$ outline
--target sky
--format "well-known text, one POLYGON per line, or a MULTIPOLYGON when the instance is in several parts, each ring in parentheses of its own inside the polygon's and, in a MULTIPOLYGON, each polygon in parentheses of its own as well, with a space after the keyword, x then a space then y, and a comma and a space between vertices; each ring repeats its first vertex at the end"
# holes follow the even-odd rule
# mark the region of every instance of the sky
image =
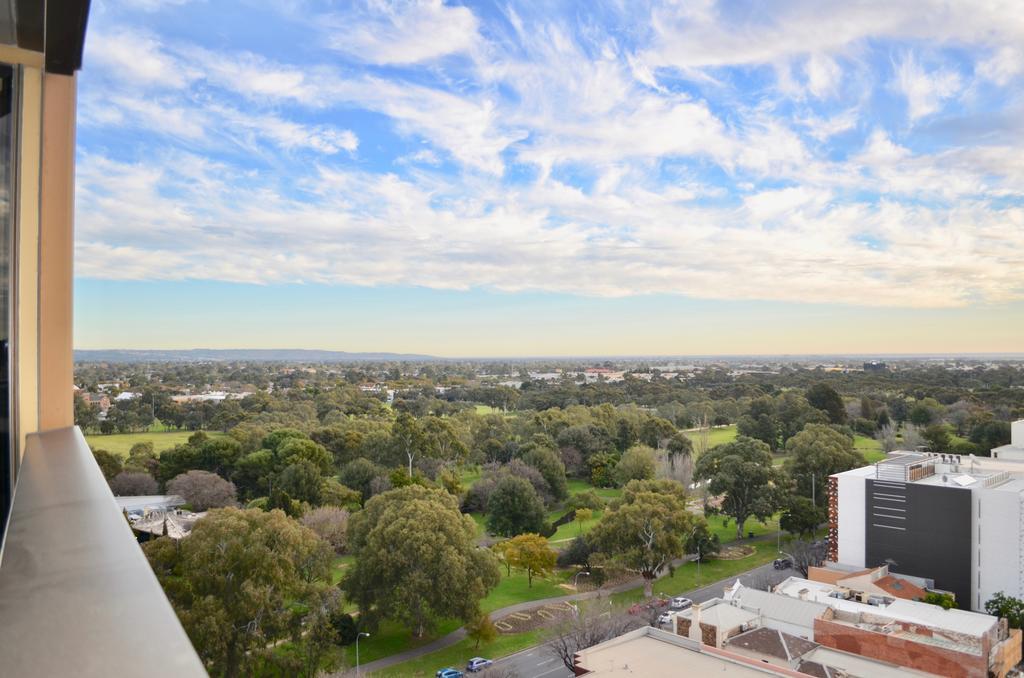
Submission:
POLYGON ((1024 352, 1024 16, 1018 0, 647 2, 639 0, 568 2, 337 2, 206 0, 94 0, 79 88, 76 202, 76 348, 307 348, 462 356, 1024 352))

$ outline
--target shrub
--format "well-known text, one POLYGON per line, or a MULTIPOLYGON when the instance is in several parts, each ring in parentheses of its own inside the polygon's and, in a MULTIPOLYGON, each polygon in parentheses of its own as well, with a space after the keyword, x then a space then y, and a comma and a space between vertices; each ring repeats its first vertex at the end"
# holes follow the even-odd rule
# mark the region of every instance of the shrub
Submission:
POLYGON ((196 511, 204 511, 211 508, 218 508, 236 505, 236 489, 233 483, 222 478, 216 474, 205 471, 193 470, 177 476, 167 483, 167 493, 179 495, 196 511))
POLYGON ((593 511, 599 511, 605 509, 605 501, 592 489, 571 496, 566 503, 566 508, 575 510, 584 509, 589 509, 593 511))
POLYGON ((118 496, 134 496, 155 495, 158 491, 158 486, 155 479, 147 473, 141 472, 121 472, 112 479, 109 484, 113 493, 118 496))
POLYGON ((349 514, 346 510, 331 506, 324 506, 312 510, 301 517, 300 523, 310 529, 330 544, 336 554, 342 554, 345 549, 349 514))
POLYGON ((94 449, 92 451, 96 461, 108 483, 113 480, 116 476, 122 472, 123 466, 122 460, 120 457, 102 449, 94 449))

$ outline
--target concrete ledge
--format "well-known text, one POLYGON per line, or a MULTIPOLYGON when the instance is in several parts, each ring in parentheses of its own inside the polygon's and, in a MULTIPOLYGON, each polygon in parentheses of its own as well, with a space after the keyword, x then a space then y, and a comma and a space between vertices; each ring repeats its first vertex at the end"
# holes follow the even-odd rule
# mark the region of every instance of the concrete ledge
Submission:
POLYGON ((8 530, 0 557, 0 666, 5 677, 38 676, 130 676, 175 677, 206 676, 205 670, 116 503, 78 427, 71 427, 29 435, 14 496, 8 530))

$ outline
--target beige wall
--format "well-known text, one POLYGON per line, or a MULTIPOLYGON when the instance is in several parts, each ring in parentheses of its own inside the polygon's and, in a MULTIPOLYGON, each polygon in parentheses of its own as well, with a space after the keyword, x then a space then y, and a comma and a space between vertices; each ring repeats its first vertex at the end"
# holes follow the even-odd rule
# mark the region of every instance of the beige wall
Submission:
POLYGON ((73 329, 72 325, 74 180, 76 90, 76 76, 43 74, 42 147, 41 188, 39 244, 38 352, 39 360, 39 430, 45 430, 73 425, 73 329))

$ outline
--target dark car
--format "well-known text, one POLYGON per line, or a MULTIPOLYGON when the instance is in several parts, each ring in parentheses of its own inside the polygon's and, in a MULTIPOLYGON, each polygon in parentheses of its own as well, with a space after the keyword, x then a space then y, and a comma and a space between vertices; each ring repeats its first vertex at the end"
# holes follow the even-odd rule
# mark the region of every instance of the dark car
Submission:
POLYGON ((790 559, 786 558, 780 558, 773 561, 773 567, 777 570, 781 570, 788 569, 792 567, 792 563, 790 559))

